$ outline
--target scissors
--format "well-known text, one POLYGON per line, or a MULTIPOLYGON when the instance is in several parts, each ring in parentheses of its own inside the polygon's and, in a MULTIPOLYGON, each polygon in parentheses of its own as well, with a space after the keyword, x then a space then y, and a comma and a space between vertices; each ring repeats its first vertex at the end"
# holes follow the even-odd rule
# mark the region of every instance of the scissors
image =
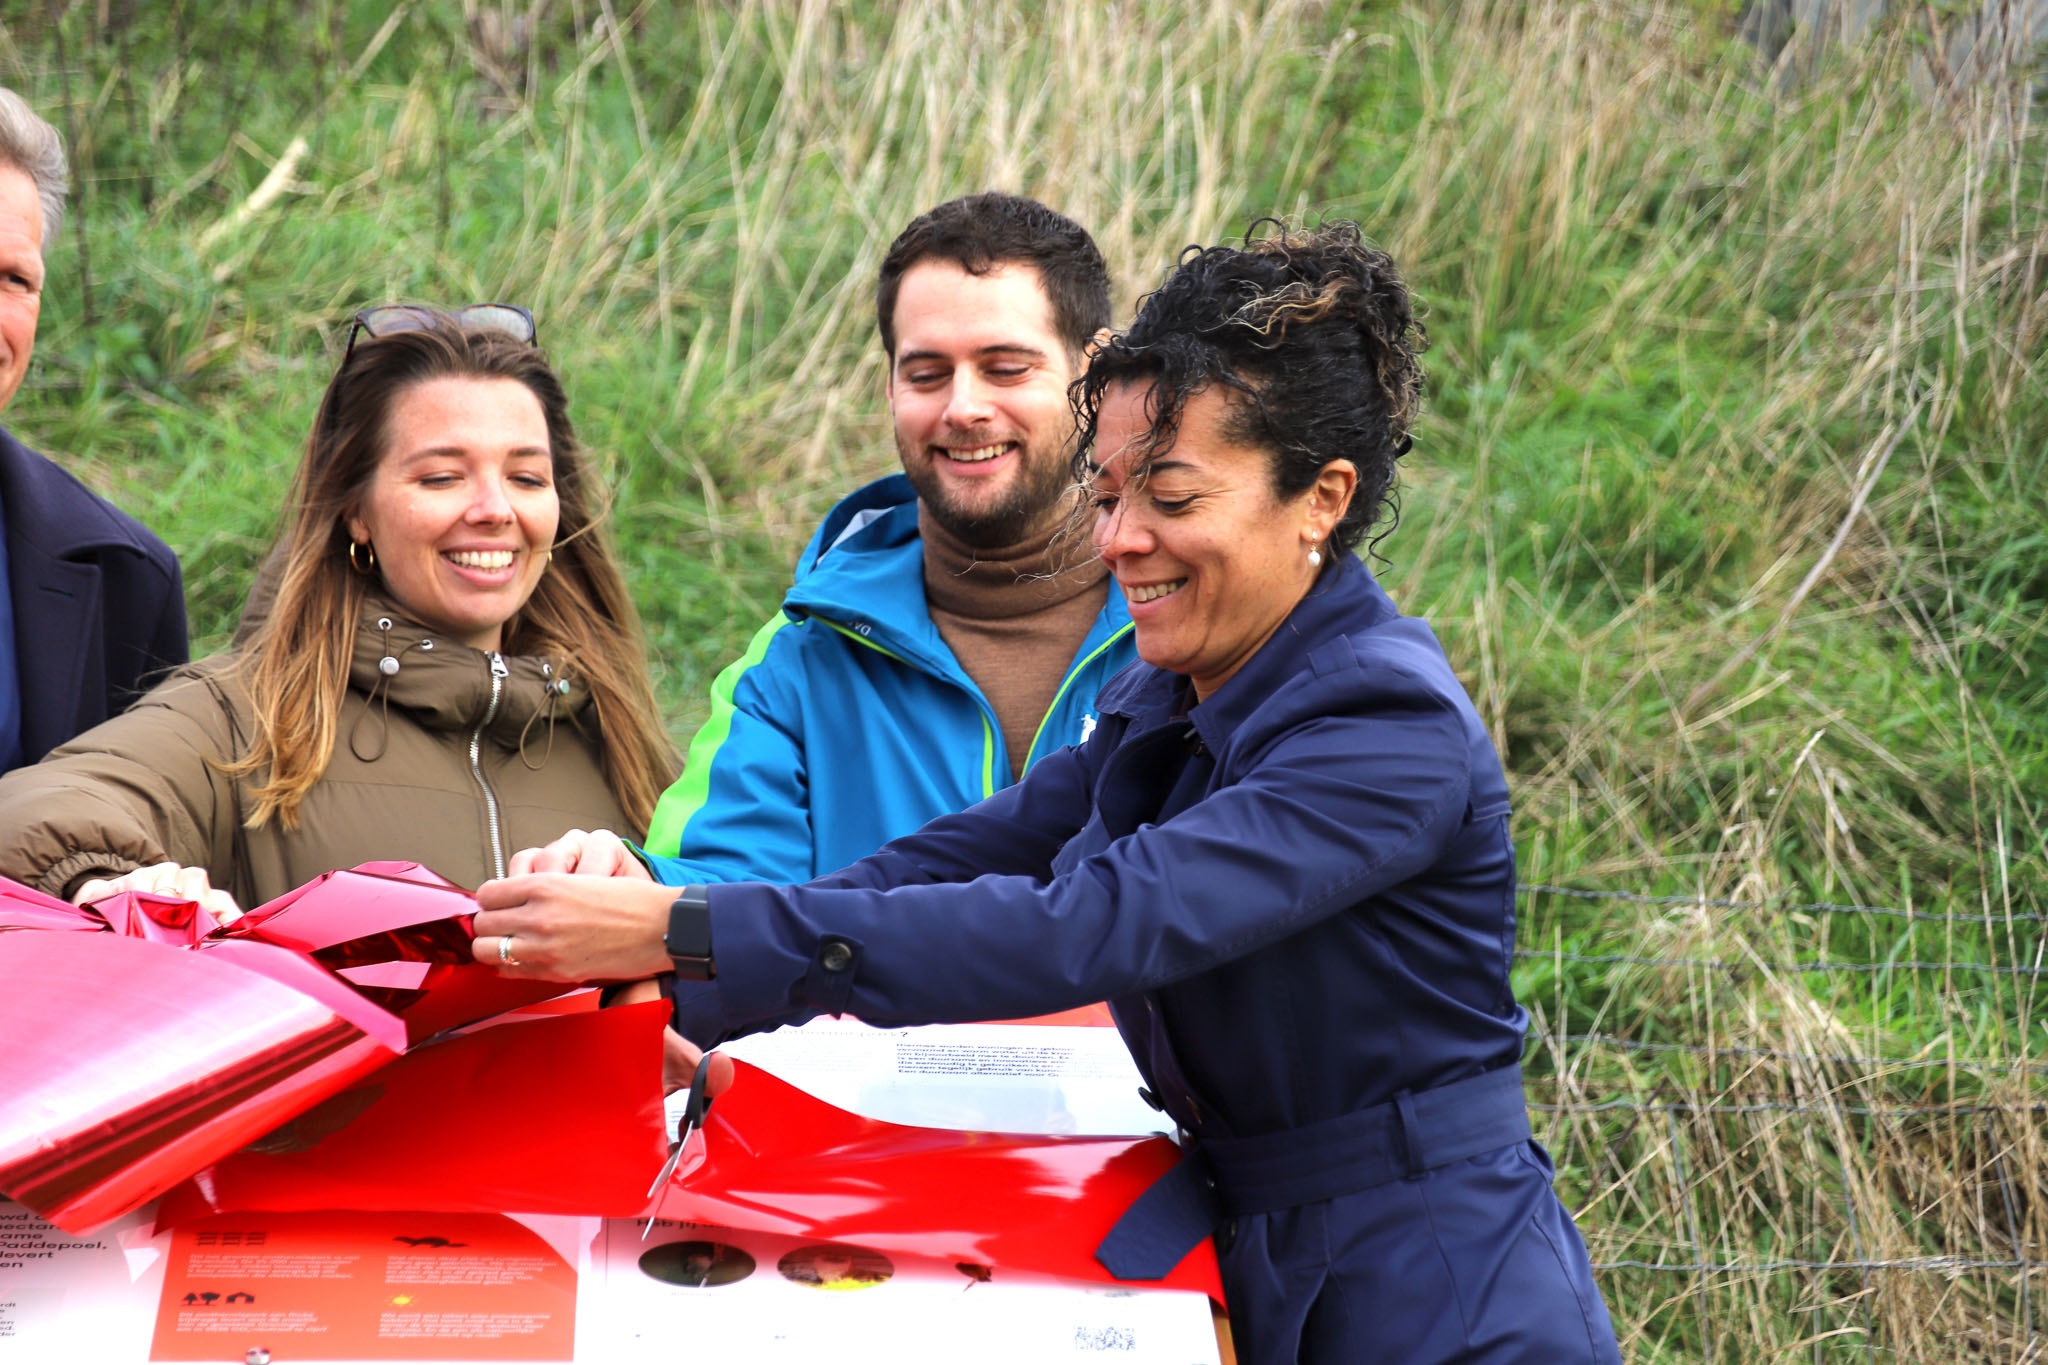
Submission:
POLYGON ((677 1137, 672 1146, 668 1159, 649 1188, 647 1196, 651 1202, 644 1223, 641 1241, 645 1241, 651 1232, 660 1203, 660 1193, 673 1177, 691 1133, 702 1129, 704 1119, 712 1102, 708 1089, 708 1071, 713 1052, 706 1051, 695 1069, 678 1127, 677 1137))

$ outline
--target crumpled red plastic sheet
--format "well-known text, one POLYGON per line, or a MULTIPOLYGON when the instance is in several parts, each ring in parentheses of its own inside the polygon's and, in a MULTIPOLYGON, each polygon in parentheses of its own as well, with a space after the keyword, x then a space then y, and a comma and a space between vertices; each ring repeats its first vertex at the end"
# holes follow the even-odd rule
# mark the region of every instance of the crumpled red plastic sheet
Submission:
MULTIPOLYGON (((1119 1284, 1094 1257, 1094 1249, 1130 1204, 1179 1158, 1179 1149, 1164 1137, 1120 1138, 995 1134, 904 1126, 870 1119, 833 1107, 744 1062, 735 1061, 736 1081, 712 1105, 659 1203, 659 1216, 862 1245, 914 1255, 1119 1284)), ((1205 1240, 1164 1280, 1147 1285, 1197 1290, 1224 1301, 1213 1246, 1205 1240)))
POLYGON ((191 901, 145 893, 122 893, 87 906, 78 906, 5 878, 0 878, 0 931, 23 929, 106 932, 180 946, 192 946, 214 928, 214 920, 191 901))
MULTIPOLYGON (((350 1086, 427 1037, 562 993, 561 985, 503 978, 469 955, 471 897, 416 864, 389 863, 328 874, 220 929, 192 903, 130 892, 81 908, 0 878, 0 1065, 0 1189, 67 1231, 80 1233, 124 1213, 350 1086)), ((643 1087, 653 1094, 658 1060, 643 1087)))
POLYGON ((471 950, 474 901, 468 892, 414 863, 367 863, 352 869, 329 873, 253 910, 215 935, 220 938, 253 938, 306 952, 344 978, 361 994, 403 1017, 409 1042, 416 1044, 444 1031, 561 994, 563 985, 507 977, 475 961, 471 950))
POLYGON ((67 1231, 79 1233, 135 1208, 199 1168, 347 1085, 404 1050, 404 1030, 395 1017, 359 998, 317 965, 283 949, 247 941, 200 953, 114 934, 0 933, 0 1036, 11 1040, 0 1052, 0 1189, 67 1231))

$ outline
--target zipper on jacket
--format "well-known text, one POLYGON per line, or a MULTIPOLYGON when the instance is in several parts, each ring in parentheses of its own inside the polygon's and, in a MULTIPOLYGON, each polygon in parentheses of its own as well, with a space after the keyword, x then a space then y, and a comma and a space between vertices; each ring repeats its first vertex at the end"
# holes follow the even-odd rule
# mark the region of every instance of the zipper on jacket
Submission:
MULTIPOLYGON (((984 751, 982 761, 982 800, 992 796, 997 788, 994 779, 996 759, 996 725, 992 706, 973 687, 963 688, 975 700, 982 719, 984 734, 984 751)), ((949 683, 952 681, 867 638, 862 634, 826 617, 813 615, 811 619, 818 620, 849 639, 873 649, 898 662, 949 683)))
POLYGON ((1025 768, 1027 773, 1038 756, 1038 747, 1062 700, 1079 675, 1101 655, 1134 630, 1134 623, 1127 622, 1099 645, 1076 662, 1058 688, 1027 750, 1025 768))
POLYGON ((498 879, 507 876, 498 799, 481 769, 481 742, 485 731, 494 718, 501 704, 505 678, 509 677, 509 671, 500 653, 493 651, 488 653, 491 673, 491 693, 486 712, 473 731, 469 743, 469 758, 471 773, 484 798, 493 868, 498 879))

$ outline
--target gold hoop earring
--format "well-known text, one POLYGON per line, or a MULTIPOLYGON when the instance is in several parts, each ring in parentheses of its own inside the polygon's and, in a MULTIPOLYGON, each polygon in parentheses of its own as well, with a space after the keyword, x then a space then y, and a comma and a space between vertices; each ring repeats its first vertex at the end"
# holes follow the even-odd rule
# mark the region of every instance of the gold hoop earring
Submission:
POLYGON ((351 569, 359 575, 368 576, 373 572, 376 566, 376 557, 373 545, 366 541, 359 542, 351 540, 346 553, 351 569), (367 551, 367 564, 359 556, 358 551, 367 551))

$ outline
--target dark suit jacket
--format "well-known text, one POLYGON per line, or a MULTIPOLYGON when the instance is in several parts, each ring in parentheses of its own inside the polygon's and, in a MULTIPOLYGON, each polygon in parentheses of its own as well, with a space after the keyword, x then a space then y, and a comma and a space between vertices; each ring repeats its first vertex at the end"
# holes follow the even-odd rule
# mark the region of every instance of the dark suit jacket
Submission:
POLYGON ((177 557, 153 533, 94 494, 70 474, 0 430, 0 504, 4 504, 6 545, 19 674, 23 763, 32 763, 69 738, 125 709, 164 669, 187 661, 189 648, 181 573, 177 557))

